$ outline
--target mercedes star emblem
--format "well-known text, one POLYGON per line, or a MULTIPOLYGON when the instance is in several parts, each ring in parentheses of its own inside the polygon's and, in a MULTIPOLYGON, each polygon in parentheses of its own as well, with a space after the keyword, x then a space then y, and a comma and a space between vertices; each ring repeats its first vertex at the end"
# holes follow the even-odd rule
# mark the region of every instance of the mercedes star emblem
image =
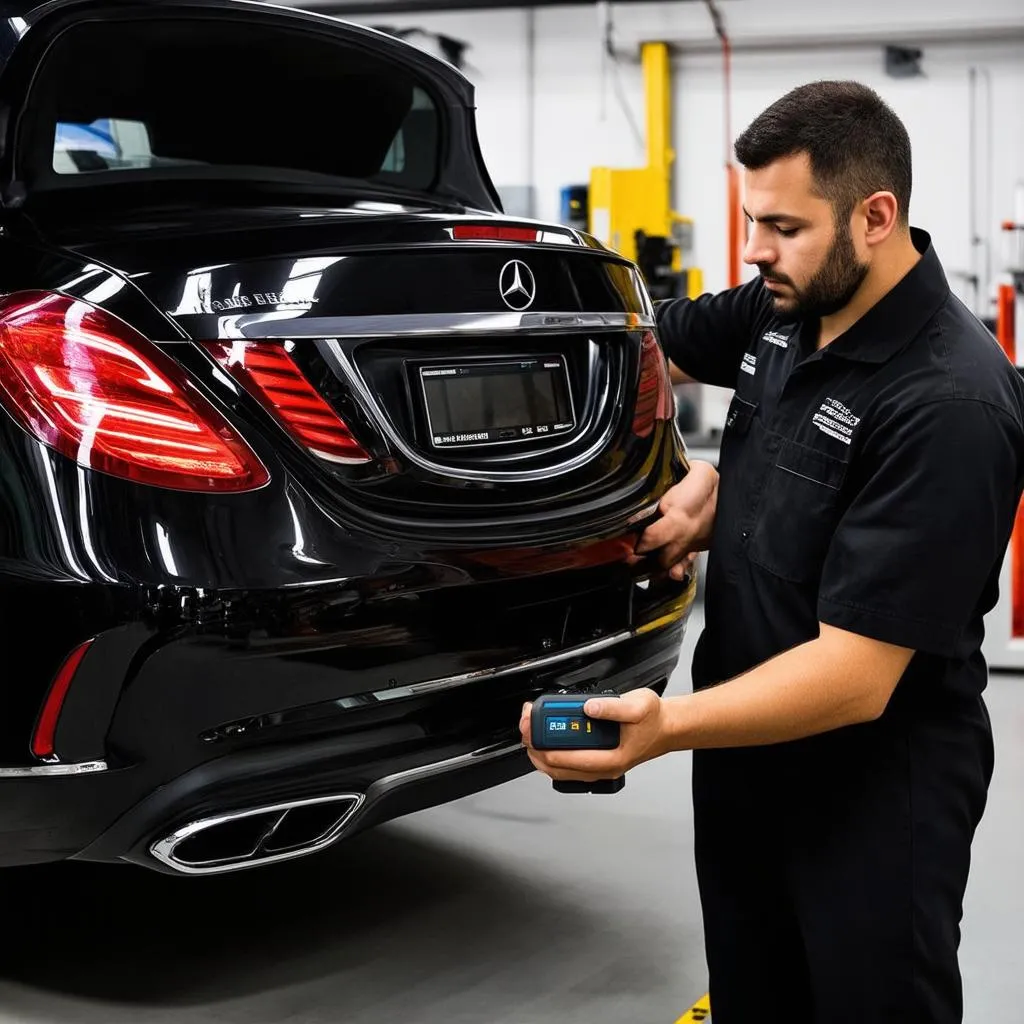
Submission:
POLYGON ((511 260, 502 268, 499 278, 499 287, 501 296, 506 305, 513 310, 520 311, 526 310, 533 304, 536 294, 536 283, 533 273, 526 264, 518 260, 511 260))

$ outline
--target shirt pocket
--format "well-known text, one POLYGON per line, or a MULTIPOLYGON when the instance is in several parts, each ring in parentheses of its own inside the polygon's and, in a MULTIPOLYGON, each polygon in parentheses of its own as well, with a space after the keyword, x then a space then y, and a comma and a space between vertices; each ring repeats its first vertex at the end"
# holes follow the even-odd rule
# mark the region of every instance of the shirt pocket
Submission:
MULTIPOLYGON (((758 408, 757 404, 746 400, 734 394, 731 400, 727 413, 719 449, 717 464, 720 472, 724 469, 728 472, 730 467, 735 467, 742 475, 742 467, 747 460, 745 454, 751 447, 752 443, 749 439, 758 408)), ((723 510, 720 503, 719 514, 723 510)))
POLYGON ((753 416, 757 408, 757 404, 741 398, 738 394, 734 394, 727 412, 725 424, 725 429, 739 436, 745 435, 749 430, 753 416))
POLYGON ((768 476, 748 542, 748 558, 758 566, 787 581, 801 583, 819 579, 830 542, 841 514, 840 496, 847 471, 847 460, 788 439, 782 443, 775 463, 768 476))
POLYGON ((722 439, 722 445, 723 449, 732 442, 746 437, 750 430, 758 405, 742 398, 738 394, 734 394, 730 402, 725 421, 722 439))

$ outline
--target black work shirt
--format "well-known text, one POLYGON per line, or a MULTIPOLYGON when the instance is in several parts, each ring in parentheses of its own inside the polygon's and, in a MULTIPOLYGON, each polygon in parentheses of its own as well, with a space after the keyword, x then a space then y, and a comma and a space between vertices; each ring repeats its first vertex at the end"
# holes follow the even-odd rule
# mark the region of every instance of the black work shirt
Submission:
POLYGON ((999 574, 1024 484, 1024 387, 1020 376, 985 327, 952 295, 927 233, 912 231, 921 260, 884 298, 840 337, 818 350, 818 321, 793 322, 778 318, 760 279, 715 296, 668 301, 658 306, 659 335, 669 359, 698 382, 735 388, 721 444, 718 511, 706 582, 705 627, 694 660, 695 687, 721 682, 819 634, 819 622, 912 649, 915 653, 886 715, 952 701, 978 704, 987 674, 980 650, 984 616, 996 601, 999 574))

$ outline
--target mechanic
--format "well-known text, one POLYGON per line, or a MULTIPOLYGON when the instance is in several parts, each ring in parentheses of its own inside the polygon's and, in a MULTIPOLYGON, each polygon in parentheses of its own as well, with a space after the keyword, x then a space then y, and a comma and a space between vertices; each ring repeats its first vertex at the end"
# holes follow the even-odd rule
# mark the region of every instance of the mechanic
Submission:
POLYGON ((987 330, 952 296, 929 235, 908 225, 912 158, 906 129, 876 93, 855 82, 818 82, 796 88, 759 115, 736 142, 750 227, 744 258, 760 276, 723 294, 665 301, 657 309, 659 332, 676 379, 735 388, 722 440, 717 485, 706 466, 665 494, 662 519, 646 530, 640 547, 673 562, 710 541, 703 631, 693 660, 694 693, 663 698, 644 688, 616 700, 590 699, 585 713, 623 722, 617 751, 539 752, 529 747, 529 704, 520 724, 534 766, 556 779, 605 779, 672 750, 692 750, 695 847, 714 1023, 949 1024, 963 1020, 958 936, 973 836, 984 809, 993 763, 990 723, 981 695, 988 675, 980 649, 984 615, 996 602, 999 573, 1024 485, 1024 390, 1021 379, 987 330))

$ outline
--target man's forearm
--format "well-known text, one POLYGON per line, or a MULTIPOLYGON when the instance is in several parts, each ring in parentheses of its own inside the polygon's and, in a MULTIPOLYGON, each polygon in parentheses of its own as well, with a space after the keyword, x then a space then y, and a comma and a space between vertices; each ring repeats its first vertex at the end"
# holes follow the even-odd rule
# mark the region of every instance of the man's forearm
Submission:
POLYGON ((795 740, 879 717, 914 652, 828 627, 822 627, 821 637, 794 648, 725 683, 695 693, 666 699, 665 749, 693 749, 763 745, 795 740))
POLYGON ((698 383, 695 379, 687 374, 682 370, 673 362, 669 360, 668 365, 672 384, 677 384, 698 383))

